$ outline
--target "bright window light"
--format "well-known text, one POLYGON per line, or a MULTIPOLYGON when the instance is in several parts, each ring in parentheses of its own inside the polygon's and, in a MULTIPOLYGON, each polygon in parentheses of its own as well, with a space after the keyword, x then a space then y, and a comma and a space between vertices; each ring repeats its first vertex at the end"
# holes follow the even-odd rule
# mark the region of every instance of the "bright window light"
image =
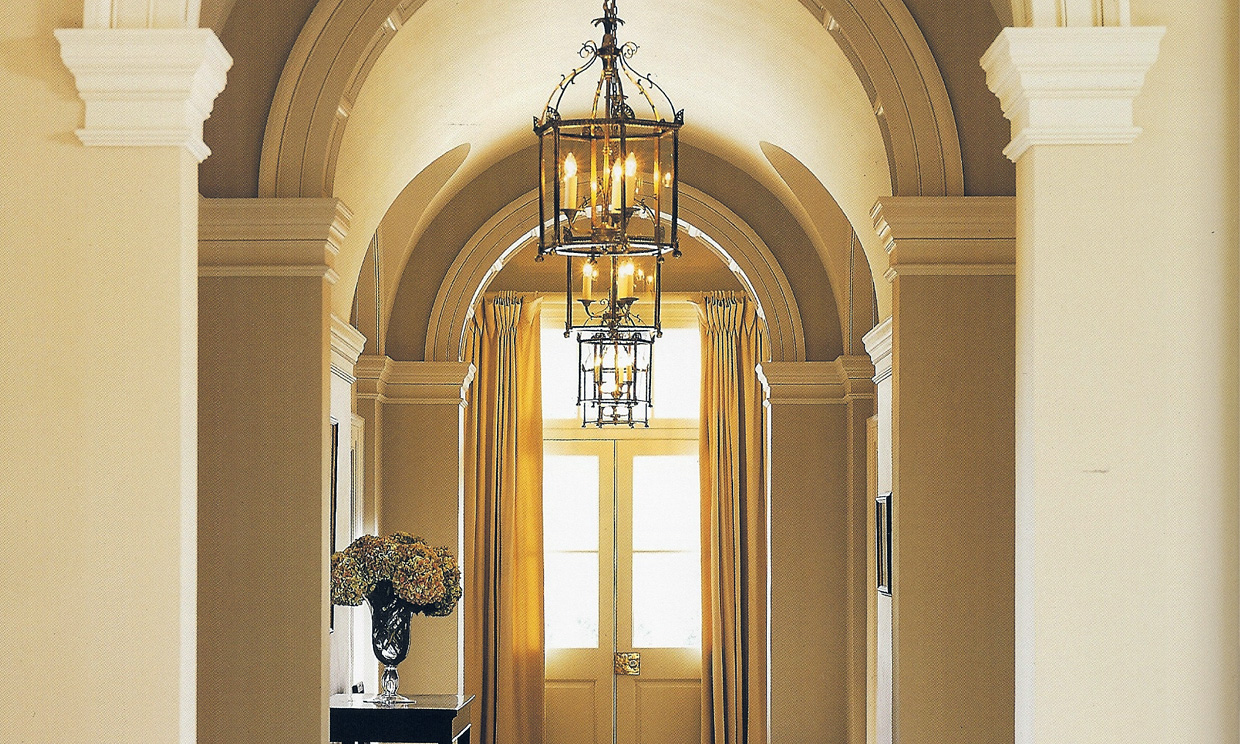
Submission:
POLYGON ((599 463, 597 455, 545 455, 543 476, 545 575, 544 586, 546 646, 550 648, 597 648, 599 643, 599 463))

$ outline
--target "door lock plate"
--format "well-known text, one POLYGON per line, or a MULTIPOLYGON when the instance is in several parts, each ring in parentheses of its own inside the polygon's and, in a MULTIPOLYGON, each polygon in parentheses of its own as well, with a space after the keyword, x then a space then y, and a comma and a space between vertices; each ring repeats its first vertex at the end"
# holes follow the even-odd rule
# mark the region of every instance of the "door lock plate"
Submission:
POLYGON ((640 676, 641 655, 637 652, 616 652, 614 655, 614 674, 620 676, 640 676))

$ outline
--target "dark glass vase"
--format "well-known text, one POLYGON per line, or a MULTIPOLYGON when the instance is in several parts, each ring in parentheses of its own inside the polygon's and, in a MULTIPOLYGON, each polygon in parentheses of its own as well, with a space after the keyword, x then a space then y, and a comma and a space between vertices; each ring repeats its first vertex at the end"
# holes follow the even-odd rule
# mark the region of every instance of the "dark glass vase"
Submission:
POLYGON ((371 610, 372 624, 372 648, 377 658, 384 665, 380 694, 365 701, 382 705, 407 704, 414 701, 397 693, 399 683, 397 665, 406 658, 410 639, 410 623, 414 608, 411 604, 397 595, 390 581, 385 580, 378 583, 375 589, 365 597, 371 610))

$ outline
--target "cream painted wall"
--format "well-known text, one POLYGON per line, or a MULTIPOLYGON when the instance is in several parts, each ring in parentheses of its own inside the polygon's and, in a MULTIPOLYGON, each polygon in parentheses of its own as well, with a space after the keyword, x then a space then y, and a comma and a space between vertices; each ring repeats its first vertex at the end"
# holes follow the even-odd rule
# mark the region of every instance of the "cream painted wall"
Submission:
POLYGON ((328 675, 328 596, 327 571, 330 383, 328 321, 329 283, 322 277, 203 277, 200 283, 200 454, 199 520, 202 528, 199 549, 199 741, 206 744, 259 740, 272 744, 326 742, 328 675), (273 715, 273 710, 301 710, 299 715, 273 715))
MULTIPOLYGON (((893 284, 893 380, 892 395, 893 587, 891 603, 893 742, 1009 742, 1013 740, 1014 706, 1013 606, 1015 477, 1014 472, 1014 277, 1008 276, 898 275, 893 284)), ((1008 213, 1007 261, 1011 261, 1011 217, 1008 213)))
MULTIPOLYGON (((458 440, 461 423, 460 404, 401 402, 386 404, 384 412, 384 457, 383 472, 384 508, 380 516, 381 534, 403 531, 422 536, 435 546, 447 546, 458 559, 465 560, 462 550, 462 516, 460 504, 460 452, 458 440)), ((411 627, 412 642, 409 658, 399 666, 403 674, 405 694, 460 691, 463 684, 463 647, 462 620, 465 609, 463 604, 449 617, 415 617, 411 627)))
POLYGON ((1017 563, 1018 742, 1100 741, 1209 742, 1237 741, 1240 698, 1237 689, 1237 211, 1237 7, 1227 0, 1195 3, 1139 0, 1132 7, 1133 25, 1166 25, 1161 51, 1135 104, 1135 123, 1145 130, 1131 146, 1035 146, 1018 161, 1018 470, 1017 563))
POLYGON ((770 578, 770 741, 797 744, 828 744, 865 741, 864 722, 855 722, 849 695, 866 696, 864 589, 853 582, 866 580, 866 551, 858 554, 853 546, 857 530, 865 532, 865 501, 865 420, 873 411, 872 367, 863 359, 845 357, 829 363, 763 363, 760 370, 767 396, 770 578), (849 602, 849 592, 861 588, 858 602, 849 602))
POLYGON ((0 740, 25 742, 98 741, 191 742, 194 735, 195 624, 196 334, 196 161, 177 147, 86 149, 73 134, 83 123, 83 105, 51 31, 82 24, 82 0, 7 3, 0 38, 0 250, 5 269, 0 279, 0 410, 0 509, 5 537, 0 553, 0 570, 6 578, 0 617, 6 653, 0 684, 0 740))
POLYGON ((846 410, 843 405, 774 405, 770 408, 771 474, 771 742, 836 744, 847 741, 846 635, 846 585, 847 525, 847 479, 846 410), (836 437, 806 437, 805 431, 836 432, 836 437))

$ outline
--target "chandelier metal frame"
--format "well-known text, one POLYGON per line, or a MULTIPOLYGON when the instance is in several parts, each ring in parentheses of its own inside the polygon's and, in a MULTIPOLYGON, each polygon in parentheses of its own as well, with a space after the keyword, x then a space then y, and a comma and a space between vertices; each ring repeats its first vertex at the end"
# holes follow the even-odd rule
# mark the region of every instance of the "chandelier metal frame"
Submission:
POLYGON ((538 261, 550 255, 565 256, 565 338, 576 331, 579 348, 578 403, 582 410, 582 425, 647 425, 651 403, 651 366, 653 342, 661 333, 662 262, 667 253, 680 257, 678 220, 679 134, 685 116, 650 75, 639 72, 629 64, 639 46, 617 41, 617 31, 624 21, 617 16, 616 0, 603 0, 604 15, 591 23, 604 29, 601 42, 585 41, 578 53, 585 61, 557 83, 532 129, 539 138, 538 261), (585 105, 571 105, 566 97, 580 79, 597 66, 600 77, 585 105))

